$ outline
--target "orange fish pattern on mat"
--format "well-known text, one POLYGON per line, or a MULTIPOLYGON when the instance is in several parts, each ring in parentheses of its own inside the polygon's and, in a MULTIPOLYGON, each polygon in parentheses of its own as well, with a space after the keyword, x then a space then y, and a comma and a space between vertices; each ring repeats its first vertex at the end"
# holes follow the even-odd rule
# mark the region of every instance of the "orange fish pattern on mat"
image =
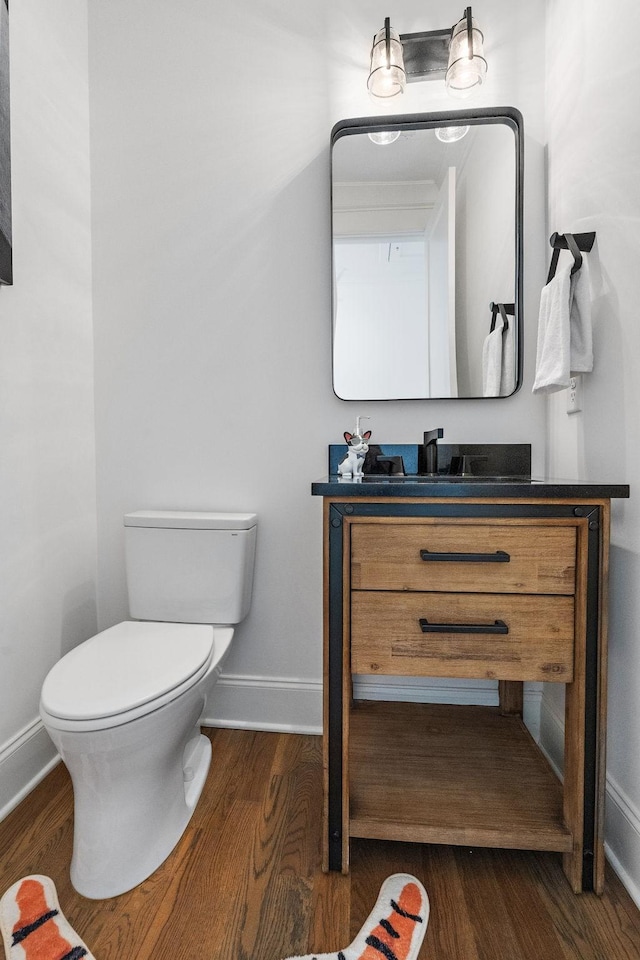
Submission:
POLYGON ((362 960, 380 960, 381 956, 389 960, 405 960, 408 954, 416 924, 423 923, 423 918, 419 913, 422 900, 421 893, 416 885, 409 883, 403 889, 398 901, 390 900, 390 913, 387 918, 383 918, 366 939, 367 946, 361 956, 362 960))
POLYGON ((419 887, 414 883, 408 882, 402 888, 397 900, 391 897, 383 904, 376 904, 384 907, 387 916, 377 919, 374 912, 356 940, 350 947, 332 954, 313 955, 298 960, 408 960, 413 941, 416 925, 424 925, 426 917, 421 914, 423 907, 423 898, 419 887), (353 948, 360 943, 364 944, 358 952, 353 948), (369 933, 366 928, 372 923, 375 925, 369 927, 369 933))
POLYGON ((58 910, 47 903, 44 887, 39 881, 29 878, 23 881, 16 893, 16 902, 19 909, 19 918, 12 930, 12 947, 20 945, 24 951, 25 960, 76 960, 87 955, 87 951, 83 945, 74 945, 61 935, 56 918, 60 915, 58 910))

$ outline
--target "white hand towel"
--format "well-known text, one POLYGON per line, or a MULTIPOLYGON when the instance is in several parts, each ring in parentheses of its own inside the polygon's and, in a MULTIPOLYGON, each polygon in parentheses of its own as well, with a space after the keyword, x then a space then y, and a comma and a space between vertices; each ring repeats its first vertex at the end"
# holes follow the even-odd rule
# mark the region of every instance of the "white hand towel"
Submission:
POLYGON ((541 294, 538 327, 536 373, 532 393, 540 392, 549 393, 558 391, 569 386, 570 370, 570 320, 571 298, 571 268, 574 260, 559 264, 555 275, 544 287, 541 294))
POLYGON ((570 317, 570 369, 572 374, 586 373, 593 371, 593 357, 590 280, 586 258, 583 257, 582 267, 572 276, 572 297, 570 317))
POLYGON ((482 359, 483 381, 483 397, 489 397, 500 396, 502 368, 503 338, 503 331, 504 325, 502 317, 498 314, 493 331, 489 333, 484 342, 482 359))
POLYGON ((566 258, 559 264, 555 275, 542 290, 540 305, 537 348, 536 374, 532 393, 551 393, 567 388, 572 374, 591 372, 593 368, 591 301, 588 269, 584 257, 581 268, 571 276, 574 260, 566 258))

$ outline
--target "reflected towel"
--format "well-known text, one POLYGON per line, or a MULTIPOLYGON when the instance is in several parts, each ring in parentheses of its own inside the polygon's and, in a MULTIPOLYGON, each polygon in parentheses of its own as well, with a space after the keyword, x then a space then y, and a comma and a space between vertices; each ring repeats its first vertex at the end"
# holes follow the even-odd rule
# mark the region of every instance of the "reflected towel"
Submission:
POLYGON ((503 337, 504 323, 502 317, 498 314, 493 331, 489 333, 484 342, 482 360, 483 384, 483 397, 500 397, 502 370, 503 346, 503 337))
POLYGON ((551 393, 567 388, 572 374, 590 372, 593 368, 591 305, 588 271, 583 260, 583 266, 572 276, 573 260, 559 264, 556 274, 542 290, 539 317, 536 368, 536 374, 532 393, 551 393))
POLYGON ((509 396, 514 392, 516 384, 515 359, 516 340, 515 335, 515 317, 512 317, 507 323, 503 332, 502 343, 502 360, 500 386, 499 396, 509 396))

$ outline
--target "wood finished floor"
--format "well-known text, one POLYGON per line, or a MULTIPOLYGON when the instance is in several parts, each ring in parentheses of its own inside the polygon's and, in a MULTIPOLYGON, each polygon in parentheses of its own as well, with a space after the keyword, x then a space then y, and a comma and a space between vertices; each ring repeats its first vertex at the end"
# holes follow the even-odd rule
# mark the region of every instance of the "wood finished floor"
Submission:
POLYGON ((640 956, 640 914, 613 872, 608 870, 605 896, 572 895, 561 870, 559 855, 358 840, 352 842, 352 869, 348 877, 320 872, 321 781, 321 739, 316 737, 209 729, 215 763, 190 826, 172 855, 150 879, 129 893, 109 900, 91 902, 72 889, 68 873, 72 841, 72 792, 66 769, 60 764, 0 826, 0 893, 22 876, 37 872, 54 879, 63 912, 99 960, 280 960, 291 955, 331 951, 347 946, 372 908, 382 881, 393 872, 410 872, 422 879, 431 899, 431 918, 419 960, 638 960, 640 956))

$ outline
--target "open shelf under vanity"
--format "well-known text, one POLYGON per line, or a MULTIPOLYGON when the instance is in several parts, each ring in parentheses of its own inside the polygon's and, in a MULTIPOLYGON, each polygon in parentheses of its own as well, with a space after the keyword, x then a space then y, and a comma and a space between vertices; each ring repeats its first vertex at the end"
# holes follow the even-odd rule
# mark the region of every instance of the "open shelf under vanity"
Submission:
POLYGON ((369 701, 355 701, 350 715, 349 752, 349 836, 382 839, 475 846, 521 848, 567 852, 572 848, 572 835, 563 822, 563 787, 519 716, 502 716, 499 707, 369 701))

